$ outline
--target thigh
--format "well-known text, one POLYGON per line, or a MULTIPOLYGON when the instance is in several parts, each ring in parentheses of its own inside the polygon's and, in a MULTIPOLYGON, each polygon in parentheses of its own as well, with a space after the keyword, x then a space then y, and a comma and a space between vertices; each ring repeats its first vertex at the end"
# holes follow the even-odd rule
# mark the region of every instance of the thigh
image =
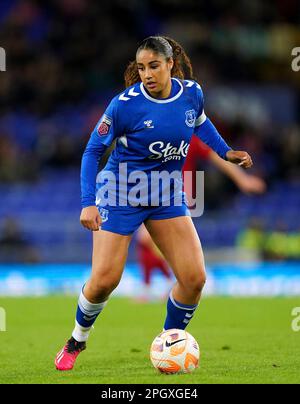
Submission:
POLYGON ((131 235, 123 235, 100 229, 99 231, 93 233, 93 247, 92 270, 92 277, 103 277, 108 276, 117 280, 121 278, 128 254, 128 249, 131 239, 131 235))
POLYGON ((188 276, 189 277, 199 276, 201 274, 205 274, 205 266, 203 253, 201 243, 193 223, 191 217, 187 216, 181 216, 173 218, 161 220, 153 220, 149 219, 145 224, 150 234, 173 270, 177 280, 184 282, 188 276))

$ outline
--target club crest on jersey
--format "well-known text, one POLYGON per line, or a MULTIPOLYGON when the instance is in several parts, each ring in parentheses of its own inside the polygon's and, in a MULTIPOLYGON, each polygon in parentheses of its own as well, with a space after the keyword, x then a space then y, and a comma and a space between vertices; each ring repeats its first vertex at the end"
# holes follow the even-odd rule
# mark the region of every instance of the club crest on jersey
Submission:
POLYGON ((102 223, 106 222, 108 220, 108 216, 109 212, 107 209, 101 208, 99 212, 102 220, 102 223))
POLYGON ((98 127, 97 131, 100 136, 104 136, 108 134, 112 123, 111 117, 110 119, 107 115, 104 115, 99 124, 98 127))
POLYGON ((185 112, 186 118, 185 122, 188 127, 194 127, 195 125, 196 118, 196 114, 195 110, 190 110, 185 112))

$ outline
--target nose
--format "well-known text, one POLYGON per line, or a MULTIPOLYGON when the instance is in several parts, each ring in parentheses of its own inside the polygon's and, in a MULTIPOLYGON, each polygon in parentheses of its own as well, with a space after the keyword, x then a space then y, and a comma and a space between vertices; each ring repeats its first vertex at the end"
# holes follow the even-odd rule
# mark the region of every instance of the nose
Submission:
POLYGON ((145 78, 146 80, 150 80, 152 77, 151 69, 147 68, 145 70, 145 78))

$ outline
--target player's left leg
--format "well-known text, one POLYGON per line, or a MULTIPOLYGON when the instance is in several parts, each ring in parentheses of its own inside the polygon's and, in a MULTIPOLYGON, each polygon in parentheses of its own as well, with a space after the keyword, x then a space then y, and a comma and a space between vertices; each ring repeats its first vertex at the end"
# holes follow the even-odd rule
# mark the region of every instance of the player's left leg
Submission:
POLYGON ((177 281, 172 290, 168 302, 167 317, 164 329, 176 328, 184 329, 187 325, 192 317, 197 307, 206 279, 204 258, 201 243, 191 218, 188 216, 181 216, 168 219, 156 220, 149 219, 145 224, 153 239, 165 257, 173 271, 177 281))

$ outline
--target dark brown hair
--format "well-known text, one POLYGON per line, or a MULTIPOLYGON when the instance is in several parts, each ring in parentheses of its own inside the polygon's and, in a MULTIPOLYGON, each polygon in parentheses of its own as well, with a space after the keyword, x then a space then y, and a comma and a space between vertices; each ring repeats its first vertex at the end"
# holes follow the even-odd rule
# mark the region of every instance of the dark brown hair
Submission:
MULTIPOLYGON (((143 40, 140 44, 137 50, 137 55, 141 50, 145 49, 154 51, 156 53, 163 55, 167 61, 172 57, 174 61, 174 65, 171 72, 171 77, 176 77, 180 79, 194 79, 193 74, 193 69, 189 58, 180 44, 173 39, 165 36, 152 36, 143 40)), ((131 62, 130 62, 124 74, 125 84, 126 88, 131 86, 135 84, 140 81, 140 78, 137 66, 136 60, 131 62)))

